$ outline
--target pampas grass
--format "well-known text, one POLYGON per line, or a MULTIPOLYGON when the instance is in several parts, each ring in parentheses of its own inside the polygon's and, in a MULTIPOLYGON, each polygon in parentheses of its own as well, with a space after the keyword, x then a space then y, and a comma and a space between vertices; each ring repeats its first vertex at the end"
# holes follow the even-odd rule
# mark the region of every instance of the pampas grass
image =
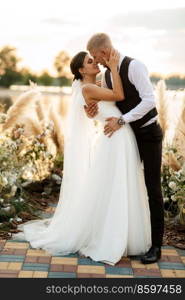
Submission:
POLYGON ((0 113, 4 113, 5 111, 5 104, 0 103, 0 113))
POLYGON ((64 144, 64 140, 62 130, 63 125, 62 118, 57 109, 56 103, 52 105, 45 99, 47 101, 43 101, 43 98, 40 98, 37 102, 35 106, 35 113, 30 113, 29 108, 23 105, 16 102, 14 107, 12 108, 8 117, 8 122, 4 123, 3 130, 4 132, 11 129, 15 124, 24 124, 24 131, 23 135, 28 136, 36 136, 41 135, 43 143, 47 146, 47 150, 55 157, 58 151, 63 153, 64 144), (53 128, 52 132, 47 132, 47 134, 42 136, 43 131, 46 129, 49 124, 53 123, 53 128), (29 113, 28 116, 27 109, 29 113), (19 116, 18 114, 19 111, 19 116))
POLYGON ((4 125, 3 126, 3 130, 5 130, 12 127, 21 120, 21 123, 24 118, 26 112, 30 114, 30 108, 35 109, 35 102, 38 98, 39 96, 38 91, 33 90, 29 90, 21 95, 17 100, 9 109, 7 113, 7 119, 4 125), (28 111, 29 109, 29 113, 28 111))
MULTIPOLYGON (((57 130, 53 128, 53 131, 46 130, 47 134, 42 136, 42 141, 47 147, 48 151, 55 157, 59 147, 59 150, 63 151, 63 135, 62 137, 59 121, 57 121, 56 112, 50 115, 50 112, 56 109, 56 103, 51 102, 50 98, 39 93, 36 87, 32 86, 30 90, 20 95, 17 100, 9 110, 7 114, 7 118, 6 122, 2 126, 2 132, 8 131, 17 124, 24 124, 24 136, 37 136, 42 134, 50 123, 52 119, 51 116, 52 116, 54 120, 53 125, 55 124, 57 126, 57 130), (59 130, 58 139, 56 139, 56 131, 59 130), (59 135, 61 140, 59 143, 59 135), (51 111, 52 104, 53 107, 51 111)), ((60 111, 62 110, 60 104, 60 111)), ((57 118, 60 119, 60 116, 57 118)))
POLYGON ((184 95, 182 103, 181 114, 175 130, 175 136, 174 134, 173 145, 177 148, 178 152, 184 157, 185 160, 185 95, 184 95))
POLYGON ((34 136, 40 135, 42 133, 43 129, 41 125, 37 119, 33 119, 31 117, 27 123, 26 130, 27 134, 25 135, 28 136, 28 133, 34 136))
POLYGON ((173 151, 168 151, 164 157, 163 155, 163 164, 167 165, 175 171, 179 171, 181 169, 181 165, 178 160, 173 151))
POLYGON ((63 132, 62 127, 63 129, 63 124, 61 116, 54 108, 53 106, 50 110, 50 114, 49 115, 51 120, 53 121, 54 125, 54 139, 57 144, 58 147, 60 152, 63 153, 64 147, 64 139, 63 132))
POLYGON ((41 101, 37 101, 36 104, 36 112, 38 120, 41 121, 45 119, 45 116, 44 109, 43 105, 41 101))
POLYGON ((51 101, 48 96, 44 97, 43 95, 42 99, 40 98, 38 102, 37 100, 37 104, 36 111, 37 117, 43 129, 47 127, 49 123, 53 128, 52 133, 48 134, 43 139, 43 141, 46 145, 49 152, 55 157, 57 153, 58 149, 58 146, 55 135, 55 123, 50 114, 51 111, 55 105, 55 103, 51 102, 51 101))
POLYGON ((164 137, 168 128, 168 110, 166 96, 166 85, 164 80, 159 80, 156 87, 156 92, 158 101, 157 102, 158 116, 158 120, 162 129, 164 135, 164 137))

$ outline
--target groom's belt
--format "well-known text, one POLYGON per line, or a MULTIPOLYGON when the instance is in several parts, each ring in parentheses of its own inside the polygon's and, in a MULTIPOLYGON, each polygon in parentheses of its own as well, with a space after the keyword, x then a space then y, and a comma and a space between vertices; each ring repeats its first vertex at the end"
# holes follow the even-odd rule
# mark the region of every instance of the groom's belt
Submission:
POLYGON ((154 108, 151 110, 145 115, 140 119, 133 122, 130 122, 131 127, 134 129, 140 128, 142 126, 146 123, 151 119, 157 116, 158 112, 157 114, 157 110, 158 109, 154 108))

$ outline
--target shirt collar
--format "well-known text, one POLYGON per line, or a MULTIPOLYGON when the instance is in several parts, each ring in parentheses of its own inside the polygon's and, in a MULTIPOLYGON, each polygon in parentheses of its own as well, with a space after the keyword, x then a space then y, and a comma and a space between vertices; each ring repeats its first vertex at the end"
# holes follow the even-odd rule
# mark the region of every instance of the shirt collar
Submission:
POLYGON ((119 70, 121 65, 121 64, 123 60, 125 57, 126 56, 121 53, 120 54, 120 57, 118 67, 119 65, 119 70))

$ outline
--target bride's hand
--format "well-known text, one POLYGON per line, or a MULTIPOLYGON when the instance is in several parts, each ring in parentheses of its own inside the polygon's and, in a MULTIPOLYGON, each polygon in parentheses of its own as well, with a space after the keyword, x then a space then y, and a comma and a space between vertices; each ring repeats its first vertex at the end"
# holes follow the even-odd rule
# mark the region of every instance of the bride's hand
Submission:
POLYGON ((110 55, 109 60, 105 60, 106 64, 111 70, 115 68, 117 68, 119 61, 120 55, 118 51, 112 48, 111 51, 110 55))
POLYGON ((89 118, 94 118, 98 113, 98 106, 97 101, 93 101, 87 105, 84 105, 84 108, 86 113, 89 118))
POLYGON ((96 85, 100 87, 101 87, 101 80, 97 80, 99 81, 96 81, 96 85))

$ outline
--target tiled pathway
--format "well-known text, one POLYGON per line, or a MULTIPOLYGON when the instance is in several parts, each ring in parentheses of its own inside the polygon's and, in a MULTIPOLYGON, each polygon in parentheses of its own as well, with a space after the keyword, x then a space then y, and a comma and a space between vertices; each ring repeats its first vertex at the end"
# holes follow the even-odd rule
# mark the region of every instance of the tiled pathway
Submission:
MULTIPOLYGON (((32 249, 28 243, 24 241, 23 242, 10 240, 6 241, 4 240, 0 240, 0 278, 21 278, 25 277, 44 278, 48 277, 49 278, 85 278, 92 277, 96 278, 100 277, 113 278, 124 277, 128 278, 135 277, 150 277, 148 278, 157 277, 177 277, 185 278, 185 250, 181 250, 170 246, 163 246, 162 251, 162 256, 159 262, 157 263, 146 265, 141 264, 138 258, 134 257, 128 258, 123 258, 115 267, 101 263, 94 262, 90 259, 80 257, 76 254, 72 254, 67 256, 52 256, 44 250, 38 250, 32 249)), ((46 211, 45 216, 51 216, 55 208, 55 205, 50 205, 46 211)))

